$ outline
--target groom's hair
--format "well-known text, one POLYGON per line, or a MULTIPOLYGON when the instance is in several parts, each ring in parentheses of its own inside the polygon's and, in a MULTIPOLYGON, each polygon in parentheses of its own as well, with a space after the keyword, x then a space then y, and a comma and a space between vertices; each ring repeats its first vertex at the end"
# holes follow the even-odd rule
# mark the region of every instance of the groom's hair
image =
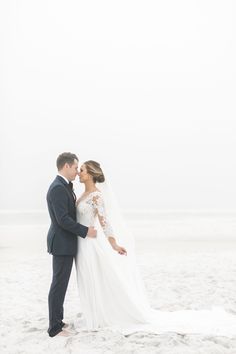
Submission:
POLYGON ((74 160, 75 160, 79 161, 77 156, 76 155, 69 152, 65 152, 61 154, 60 154, 57 159, 56 163, 58 170, 61 170, 67 162, 70 166, 74 164, 74 160))

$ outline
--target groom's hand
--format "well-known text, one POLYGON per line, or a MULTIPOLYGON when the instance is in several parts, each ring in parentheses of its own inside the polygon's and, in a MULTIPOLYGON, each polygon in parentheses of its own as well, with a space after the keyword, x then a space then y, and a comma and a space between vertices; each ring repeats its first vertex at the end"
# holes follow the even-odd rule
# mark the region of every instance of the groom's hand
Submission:
POLYGON ((87 237, 95 238, 97 235, 97 230, 94 229, 94 227, 89 227, 88 230, 87 237))

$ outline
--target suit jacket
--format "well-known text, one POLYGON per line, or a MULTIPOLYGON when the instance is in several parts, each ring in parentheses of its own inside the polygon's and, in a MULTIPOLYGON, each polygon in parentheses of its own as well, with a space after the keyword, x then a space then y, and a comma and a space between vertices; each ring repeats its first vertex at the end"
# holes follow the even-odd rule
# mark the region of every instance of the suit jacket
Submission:
POLYGON ((47 248, 49 253, 55 255, 76 255, 77 253, 78 241, 77 236, 85 238, 89 228, 76 222, 76 209, 75 200, 71 188, 63 178, 59 176, 57 176, 50 186, 47 195, 47 203, 51 221, 51 225, 48 232, 47 239, 47 248))

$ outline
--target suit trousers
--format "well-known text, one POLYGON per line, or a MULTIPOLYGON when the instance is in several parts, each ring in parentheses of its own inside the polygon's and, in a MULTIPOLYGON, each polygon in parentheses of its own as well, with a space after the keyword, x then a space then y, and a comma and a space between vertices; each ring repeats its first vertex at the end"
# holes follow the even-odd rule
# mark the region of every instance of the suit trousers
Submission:
POLYGON ((62 320, 63 320, 64 309, 63 306, 66 292, 73 264, 74 256, 57 256, 53 255, 53 274, 52 281, 50 289, 48 296, 49 318, 49 324, 48 333, 51 338, 57 334, 62 331, 63 324, 62 320))

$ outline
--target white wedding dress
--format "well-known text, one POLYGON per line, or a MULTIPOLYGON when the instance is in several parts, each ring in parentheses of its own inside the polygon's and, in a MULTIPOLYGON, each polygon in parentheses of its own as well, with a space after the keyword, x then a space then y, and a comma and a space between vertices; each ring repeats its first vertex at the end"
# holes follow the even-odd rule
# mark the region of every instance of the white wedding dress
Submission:
POLYGON ((151 309, 148 303, 145 290, 136 265, 135 256, 127 247, 127 256, 122 256, 112 249, 107 237, 113 235, 112 227, 107 217, 102 193, 96 190, 80 200, 77 206, 77 221, 87 226, 94 226, 98 228, 98 219, 101 226, 96 239, 78 237, 78 253, 76 259, 76 266, 79 294, 82 312, 82 317, 74 321, 77 329, 97 330, 101 328, 107 328, 111 330, 118 330, 125 334, 140 331, 150 331, 156 333, 173 332, 185 334, 202 334, 232 336, 236 336, 236 316, 228 313, 222 309, 204 310, 188 310, 169 312, 159 311, 151 309))

